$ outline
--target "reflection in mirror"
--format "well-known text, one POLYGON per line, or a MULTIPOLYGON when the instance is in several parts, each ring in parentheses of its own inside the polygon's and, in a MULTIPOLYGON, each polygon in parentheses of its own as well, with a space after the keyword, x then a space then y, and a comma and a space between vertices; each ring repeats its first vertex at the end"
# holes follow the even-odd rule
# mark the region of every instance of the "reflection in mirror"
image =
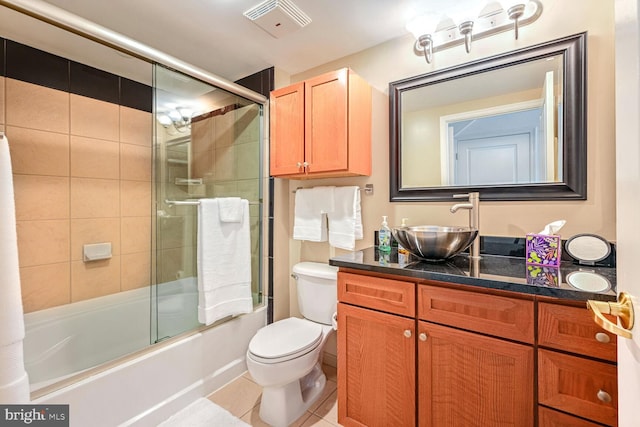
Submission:
POLYGON ((586 148, 584 116, 584 34, 452 68, 390 83, 391 114, 391 201, 449 199, 454 192, 479 191, 484 200, 581 199, 586 198, 585 167, 586 148))

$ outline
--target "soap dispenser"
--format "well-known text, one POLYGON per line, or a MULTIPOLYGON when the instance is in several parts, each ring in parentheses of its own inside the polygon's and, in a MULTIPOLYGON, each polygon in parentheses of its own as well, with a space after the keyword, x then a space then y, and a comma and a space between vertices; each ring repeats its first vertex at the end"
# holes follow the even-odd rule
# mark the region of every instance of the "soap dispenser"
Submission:
POLYGON ((391 231, 388 225, 387 220, 387 216, 382 216, 383 220, 380 228, 378 234, 378 247, 379 251, 384 252, 391 252, 391 231))

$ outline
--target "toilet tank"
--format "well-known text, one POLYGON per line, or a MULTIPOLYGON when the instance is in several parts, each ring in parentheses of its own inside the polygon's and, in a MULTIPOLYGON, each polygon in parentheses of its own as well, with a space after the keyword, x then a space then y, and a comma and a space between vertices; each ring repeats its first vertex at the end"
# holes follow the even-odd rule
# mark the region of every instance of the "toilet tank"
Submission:
POLYGON ((337 307, 337 274, 338 268, 323 263, 311 262, 301 262, 293 266, 293 273, 297 283, 298 304, 301 313, 305 318, 315 322, 324 324, 331 325, 333 315, 336 311, 337 307))

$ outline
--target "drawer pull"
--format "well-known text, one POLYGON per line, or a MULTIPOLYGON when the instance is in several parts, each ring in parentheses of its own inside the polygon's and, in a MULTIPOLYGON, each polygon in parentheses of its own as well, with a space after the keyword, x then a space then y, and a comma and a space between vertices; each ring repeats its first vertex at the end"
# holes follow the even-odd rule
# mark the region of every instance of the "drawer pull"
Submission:
POLYGON ((597 394, 597 398, 601 401, 605 403, 610 403, 612 400, 612 398, 610 394, 603 390, 599 390, 597 394))
POLYGON ((412 334, 411 330, 408 330, 408 329, 404 331, 404 336, 408 338, 409 338, 413 335, 412 334))
POLYGON ((632 339, 632 335, 631 330, 634 324, 634 317, 633 304, 629 295, 621 291, 618 297, 618 302, 610 302, 587 300, 587 306, 593 313, 595 322, 604 329, 609 332, 625 338, 632 339), (604 317, 603 313, 615 316, 620 320, 620 327, 604 317))
POLYGON ((598 332, 597 334, 596 332, 595 338, 598 342, 603 343, 609 343, 610 341, 610 336, 602 332, 598 332))
POLYGON ((426 333, 420 333, 419 335, 419 339, 422 341, 426 341, 427 340, 427 336, 426 333))

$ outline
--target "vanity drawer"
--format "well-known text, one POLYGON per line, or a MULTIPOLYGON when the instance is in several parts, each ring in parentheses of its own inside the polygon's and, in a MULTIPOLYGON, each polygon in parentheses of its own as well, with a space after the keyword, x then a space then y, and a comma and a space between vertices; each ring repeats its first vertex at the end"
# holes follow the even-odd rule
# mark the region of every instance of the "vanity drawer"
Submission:
POLYGON ((539 349, 538 354, 538 403, 591 420, 614 427, 617 423, 617 370, 615 365, 604 362, 595 361, 547 350, 539 349))
POLYGON ((533 301, 455 289, 424 285, 419 285, 418 290, 418 315, 419 319, 482 333, 532 344, 534 340, 534 305, 533 301))
MULTIPOLYGON (((538 345, 548 347, 615 362, 617 357, 617 341, 616 336, 605 331, 594 322, 591 314, 587 308, 574 307, 540 302, 538 306, 538 345)), ((615 318, 609 317, 615 323, 615 318)))
POLYGON ((341 272, 338 272, 338 301, 405 316, 415 317, 415 283, 341 272))
POLYGON ((541 406, 540 405, 538 412, 538 418, 539 420, 538 427, 600 427, 600 424, 596 424, 589 421, 560 412, 541 406))

